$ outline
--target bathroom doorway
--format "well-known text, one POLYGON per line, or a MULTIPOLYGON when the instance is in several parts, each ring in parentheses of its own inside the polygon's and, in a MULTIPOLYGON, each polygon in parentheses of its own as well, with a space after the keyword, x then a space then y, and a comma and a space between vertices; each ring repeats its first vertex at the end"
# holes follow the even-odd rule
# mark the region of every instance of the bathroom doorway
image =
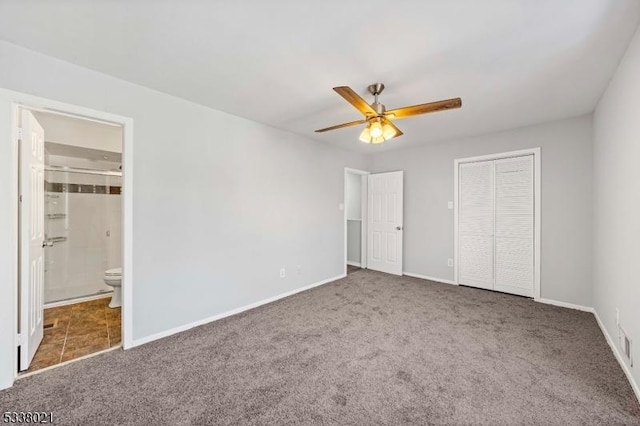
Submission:
POLYGON ((366 245, 367 229, 366 215, 367 209, 367 198, 368 178, 369 172, 349 168, 345 168, 345 187, 344 191, 345 197, 343 206, 344 210, 345 230, 345 274, 347 275, 367 267, 366 245))
POLYGON ((20 373, 29 373, 122 346, 122 319, 121 294, 123 251, 123 227, 122 172, 124 128, 122 124, 44 109, 21 106, 15 111, 20 130, 18 134, 19 190, 19 262, 18 327, 19 331, 18 364, 20 373))

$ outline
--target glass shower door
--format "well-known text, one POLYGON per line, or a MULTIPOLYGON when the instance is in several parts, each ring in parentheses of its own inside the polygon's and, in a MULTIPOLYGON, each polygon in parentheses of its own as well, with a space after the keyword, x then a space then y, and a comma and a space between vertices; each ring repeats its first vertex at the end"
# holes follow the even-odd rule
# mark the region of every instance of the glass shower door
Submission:
POLYGON ((105 270, 121 266, 121 177, 109 172, 74 171, 62 170, 46 170, 45 179, 45 229, 48 246, 45 252, 45 303, 74 299, 108 292, 112 289, 103 282, 103 275, 105 270))

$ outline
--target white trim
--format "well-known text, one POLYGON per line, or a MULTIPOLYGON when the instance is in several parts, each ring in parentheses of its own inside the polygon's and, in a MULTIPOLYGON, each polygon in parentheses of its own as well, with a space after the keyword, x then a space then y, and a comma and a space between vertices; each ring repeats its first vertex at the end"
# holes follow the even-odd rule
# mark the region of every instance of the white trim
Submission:
POLYGON ((57 301, 44 304, 44 309, 70 305, 99 299, 111 297, 113 292, 114 291, 107 291, 107 292, 95 294, 93 295, 64 300, 57 301))
POLYGON ((536 148, 526 149, 501 153, 456 159, 454 161, 454 282, 459 284, 459 252, 458 243, 459 193, 459 165, 465 163, 493 160, 530 155, 534 155, 534 299, 540 299, 541 291, 541 265, 540 261, 541 253, 541 149, 537 146, 536 148))
MULTIPOLYGON (((345 167, 344 169, 343 202, 344 212, 343 210, 344 234, 344 273, 346 277, 348 261, 347 254, 347 223, 349 219, 347 217, 347 174, 356 174, 366 177, 371 172, 345 167)), ((361 194, 362 198, 361 213, 361 262, 358 266, 366 267, 366 256, 363 255, 366 250, 366 243, 367 221, 366 219, 367 207, 366 197, 367 185, 361 185, 361 194)), ((362 179, 363 184, 367 179, 362 179)))
POLYGON ((458 203, 459 197, 459 160, 454 160, 454 196, 453 200, 454 220, 454 262, 453 266, 454 272, 454 282, 457 284, 459 281, 458 276, 459 254, 458 241, 458 237, 459 207, 458 203))
POLYGON ((616 359, 620 365, 627 378, 639 403, 640 401, 640 387, 634 378, 629 368, 620 352, 619 353, 618 345, 615 344, 615 340, 611 338, 606 328, 600 318, 596 310, 594 310, 594 315, 599 326, 608 344, 613 352, 616 359))
POLYGON ((253 309, 258 307, 293 295, 346 277, 346 273, 320 281, 310 285, 287 292, 235 309, 190 323, 134 340, 132 343, 132 347, 138 346, 163 338, 188 330, 195 327, 203 325, 253 309))
POLYGON ((347 261, 347 265, 358 267, 361 267, 361 263, 357 262, 347 261))
POLYGON ((594 313, 595 312, 593 307, 589 307, 555 300, 542 298, 534 298, 535 302, 552 305, 560 307, 572 309, 581 311, 594 313))
POLYGON ((122 257, 123 261, 122 266, 122 321, 123 349, 133 348, 133 229, 133 151, 134 147, 133 132, 133 119, 125 119, 123 126, 122 179, 122 209, 123 219, 122 228, 123 248, 122 257))
POLYGON ((437 282, 452 285, 459 285, 454 281, 448 280, 446 279, 438 278, 407 272, 406 271, 402 274, 411 277, 437 282))
MULTIPOLYGON (((132 295, 133 261, 133 235, 132 231, 133 211, 133 119, 126 117, 71 104, 0 88, 0 99, 10 102, 13 106, 12 129, 12 135, 9 142, 12 146, 14 170, 8 194, 12 208, 16 213, 12 222, 12 226, 15 237, 13 242, 15 259, 11 260, 17 264, 18 238, 18 220, 17 216, 18 206, 18 181, 17 166, 18 156, 16 146, 16 129, 18 124, 15 115, 18 107, 33 109, 75 117, 81 119, 97 120, 121 126, 123 131, 123 159, 122 168, 123 176, 122 180, 123 196, 122 204, 123 220, 122 226, 123 286, 122 330, 123 338, 123 345, 125 349, 132 347, 133 335, 132 295)), ((18 274, 17 267, 13 266, 11 285, 14 289, 14 312, 11 316, 10 322, 2 325, 17 331, 18 281, 18 274)), ((17 367, 17 351, 14 351, 14 361, 7 365, 0 365, 0 369, 10 369, 14 381, 18 375, 17 367)), ((1 346, 8 345, 14 346, 13 336, 10 342, 0 342, 1 346)), ((7 376, 0 374, 0 379, 7 376)))
POLYGON ((122 349, 121 344, 116 346, 112 347, 80 357, 76 358, 63 362, 50 366, 39 369, 38 370, 26 373, 20 373, 16 380, 18 380, 35 375, 54 369, 60 367, 82 360, 86 359, 107 353, 115 350, 122 349))
POLYGON ((534 161, 534 275, 534 297, 539 298, 541 297, 541 150, 539 147, 533 149, 534 161))

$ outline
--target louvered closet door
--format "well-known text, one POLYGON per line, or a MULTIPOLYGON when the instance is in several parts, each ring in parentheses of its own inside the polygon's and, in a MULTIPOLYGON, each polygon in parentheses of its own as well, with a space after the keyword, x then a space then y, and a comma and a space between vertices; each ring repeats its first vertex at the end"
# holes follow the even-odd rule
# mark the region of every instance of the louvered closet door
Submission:
POLYGON ((534 296, 534 197, 533 155, 528 156, 495 160, 495 283, 494 290, 530 297, 534 296))
POLYGON ((458 222, 459 272, 458 283, 481 288, 493 289, 494 284, 494 166, 493 161, 459 164, 459 218, 458 222))

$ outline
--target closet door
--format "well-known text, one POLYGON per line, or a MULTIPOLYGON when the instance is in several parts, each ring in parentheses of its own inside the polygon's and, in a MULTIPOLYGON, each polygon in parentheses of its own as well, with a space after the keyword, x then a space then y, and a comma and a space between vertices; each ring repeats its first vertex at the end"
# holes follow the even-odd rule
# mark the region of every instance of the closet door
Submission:
POLYGON ((528 156, 495 160, 495 283, 494 290, 530 297, 534 297, 534 194, 533 155, 528 156))
POLYGON ((464 163, 459 165, 459 216, 458 220, 459 274, 458 280, 460 284, 493 290, 495 280, 494 273, 494 161, 485 161, 484 162, 464 163))

